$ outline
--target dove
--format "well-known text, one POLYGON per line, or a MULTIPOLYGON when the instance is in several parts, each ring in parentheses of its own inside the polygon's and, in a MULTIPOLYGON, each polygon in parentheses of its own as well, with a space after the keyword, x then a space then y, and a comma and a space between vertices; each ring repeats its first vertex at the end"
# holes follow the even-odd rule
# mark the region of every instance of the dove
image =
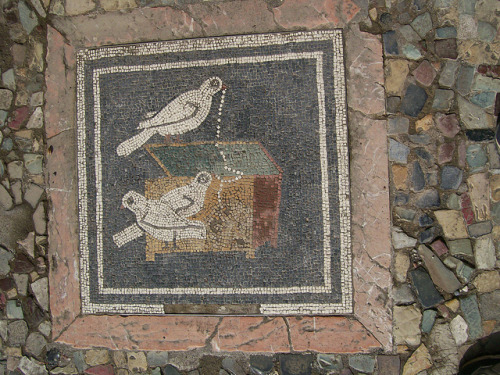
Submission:
POLYGON ((112 237, 118 248, 140 236, 145 232, 159 240, 166 241, 173 241, 177 238, 193 238, 202 239, 206 238, 206 231, 205 224, 200 221, 186 219, 202 210, 206 192, 213 179, 208 172, 199 172, 190 184, 172 190, 163 195, 159 200, 148 199, 135 191, 130 191, 122 197, 122 206, 133 212, 136 217, 136 223, 126 228, 112 237))
POLYGON ((207 172, 199 172, 190 184, 171 190, 162 196, 159 201, 162 203, 169 205, 174 212, 181 217, 186 218, 194 215, 200 211, 203 207, 206 192, 211 183, 212 179, 211 175, 207 172))
POLYGON ((164 108, 157 112, 151 112, 146 115, 147 118, 140 122, 137 128, 141 132, 126 140, 119 145, 116 151, 119 156, 125 156, 129 155, 148 141, 150 137, 157 133, 163 136, 175 135, 179 135, 195 129, 200 126, 209 114, 212 102, 212 97, 221 90, 227 89, 219 77, 211 77, 203 82, 198 89, 188 91, 180 95, 166 105, 164 108))

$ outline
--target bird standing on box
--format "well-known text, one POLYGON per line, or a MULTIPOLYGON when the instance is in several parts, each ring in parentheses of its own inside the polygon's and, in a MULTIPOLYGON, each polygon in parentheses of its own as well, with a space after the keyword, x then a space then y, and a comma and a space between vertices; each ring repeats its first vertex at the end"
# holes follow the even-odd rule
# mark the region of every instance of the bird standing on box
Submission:
POLYGON ((199 172, 190 184, 172 190, 163 195, 159 200, 149 199, 134 191, 127 192, 122 199, 122 206, 133 212, 136 217, 136 223, 126 228, 112 237, 118 248, 138 237, 145 232, 159 240, 166 241, 172 241, 176 239, 191 238, 206 239, 206 231, 205 224, 200 221, 187 219, 203 210, 206 192, 212 181, 212 176, 207 172, 199 172))
POLYGON ((208 115, 211 107, 213 95, 226 88, 219 77, 211 77, 203 82, 199 89, 191 90, 181 94, 159 111, 148 113, 147 118, 139 123, 138 129, 143 131, 120 144, 117 148, 117 154, 120 156, 125 156, 130 154, 148 141, 150 137, 157 133, 163 136, 179 135, 195 129, 201 125, 208 115))

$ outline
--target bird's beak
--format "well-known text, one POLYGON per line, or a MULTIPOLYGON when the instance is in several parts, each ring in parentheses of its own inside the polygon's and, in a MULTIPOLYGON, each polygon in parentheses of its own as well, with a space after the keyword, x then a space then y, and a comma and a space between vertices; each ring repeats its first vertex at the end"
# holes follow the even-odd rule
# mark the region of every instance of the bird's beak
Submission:
POLYGON ((221 89, 224 90, 226 90, 228 87, 224 84, 223 83, 221 89))
POLYGON ((121 203, 120 209, 125 209, 124 205, 122 204, 121 203))

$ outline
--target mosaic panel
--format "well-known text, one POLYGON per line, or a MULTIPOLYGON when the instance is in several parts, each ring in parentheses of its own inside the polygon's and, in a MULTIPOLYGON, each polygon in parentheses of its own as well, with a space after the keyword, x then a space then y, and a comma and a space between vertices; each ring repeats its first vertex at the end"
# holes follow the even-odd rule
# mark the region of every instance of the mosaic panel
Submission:
POLYGON ((81 292, 83 313, 158 314, 170 313, 305 314, 352 314, 348 153, 342 32, 332 31, 269 34, 161 42, 81 50, 77 60, 78 146, 81 292))

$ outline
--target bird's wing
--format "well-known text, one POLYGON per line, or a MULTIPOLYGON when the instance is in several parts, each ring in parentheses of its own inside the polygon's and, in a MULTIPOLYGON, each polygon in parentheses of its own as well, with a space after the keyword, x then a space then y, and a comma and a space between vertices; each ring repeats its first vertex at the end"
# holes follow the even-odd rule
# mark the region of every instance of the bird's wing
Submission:
POLYGON ((138 129, 147 128, 157 126, 161 126, 173 124, 193 118, 197 114, 200 109, 200 104, 195 92, 191 91, 181 95, 168 104, 154 116, 139 123, 138 129))
POLYGON ((145 225, 157 229, 164 229, 166 230, 175 228, 189 226, 193 224, 190 221, 183 218, 176 214, 168 205, 164 204, 159 201, 150 201, 151 208, 146 216, 140 221, 138 217, 138 223, 141 227, 145 225))

